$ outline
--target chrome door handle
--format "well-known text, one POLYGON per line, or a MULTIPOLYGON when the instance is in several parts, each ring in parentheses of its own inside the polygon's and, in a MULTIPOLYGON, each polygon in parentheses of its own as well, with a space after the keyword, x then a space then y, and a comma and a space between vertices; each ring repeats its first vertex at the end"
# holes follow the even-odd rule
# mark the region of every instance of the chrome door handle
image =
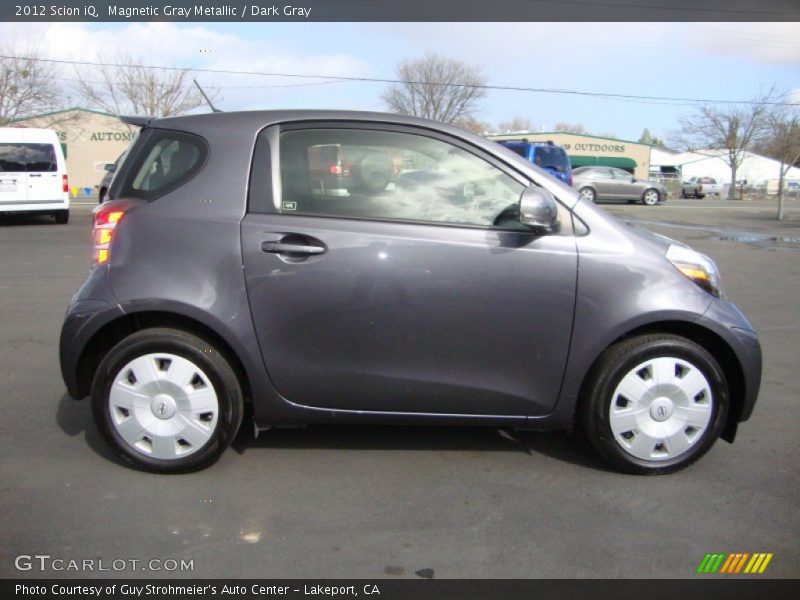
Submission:
POLYGON ((264 241, 261 245, 262 251, 269 253, 281 254, 286 253, 316 255, 325 253, 325 248, 321 246, 316 246, 299 244, 264 241))

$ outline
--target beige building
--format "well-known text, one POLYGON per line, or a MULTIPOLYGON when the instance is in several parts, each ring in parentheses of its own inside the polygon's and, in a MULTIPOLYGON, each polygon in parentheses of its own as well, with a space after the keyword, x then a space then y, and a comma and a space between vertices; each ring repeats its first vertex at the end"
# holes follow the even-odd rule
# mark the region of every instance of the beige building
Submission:
POLYGON ((582 134, 577 134, 561 132, 524 132, 509 134, 495 134, 487 136, 494 140, 516 140, 525 139, 538 142, 551 141, 555 144, 565 148, 570 158, 573 168, 596 165, 617 167, 630 171, 638 178, 646 180, 649 176, 651 146, 637 142, 607 138, 582 134))
POLYGON ((89 196, 94 197, 97 192, 96 188, 105 174, 104 165, 114 162, 133 140, 138 130, 123 123, 113 114, 79 108, 72 108, 39 115, 15 121, 13 126, 55 129, 66 158, 70 187, 78 191, 77 198, 86 197, 86 188, 90 190, 89 196))

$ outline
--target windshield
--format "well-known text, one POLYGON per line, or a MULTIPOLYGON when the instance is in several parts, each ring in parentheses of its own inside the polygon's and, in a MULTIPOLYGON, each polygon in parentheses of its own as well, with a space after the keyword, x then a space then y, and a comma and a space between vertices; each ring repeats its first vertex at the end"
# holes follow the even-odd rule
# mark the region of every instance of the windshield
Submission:
POLYGON ((568 160, 565 152, 560 148, 548 146, 540 146, 535 148, 535 156, 534 163, 543 168, 548 168, 563 173, 567 171, 568 167, 568 160))

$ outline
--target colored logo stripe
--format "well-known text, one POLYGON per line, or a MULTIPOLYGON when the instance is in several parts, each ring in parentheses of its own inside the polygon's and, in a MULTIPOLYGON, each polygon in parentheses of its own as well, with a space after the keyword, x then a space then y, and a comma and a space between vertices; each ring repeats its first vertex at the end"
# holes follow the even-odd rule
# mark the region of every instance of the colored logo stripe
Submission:
POLYGON ((754 554, 751 560, 745 568, 744 573, 763 573, 773 554, 769 553, 770 554, 754 554))
POLYGON ((726 574, 759 574, 763 573, 774 555, 773 553, 756 553, 752 554, 746 553, 707 553, 704 557, 697 569, 696 573, 711 574, 717 573, 726 574))

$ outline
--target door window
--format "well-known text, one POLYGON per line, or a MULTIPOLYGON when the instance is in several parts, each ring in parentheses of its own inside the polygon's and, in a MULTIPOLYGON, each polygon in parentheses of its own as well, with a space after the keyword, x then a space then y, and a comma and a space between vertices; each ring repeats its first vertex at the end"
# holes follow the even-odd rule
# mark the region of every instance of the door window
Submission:
POLYGON ((0 172, 25 172, 26 170, 24 151, 24 144, 4 143, 0 145, 0 172))
POLYGON ((490 163, 455 145, 425 136, 387 131, 352 129, 304 129, 283 132, 280 139, 280 165, 282 196, 277 207, 281 213, 368 219, 413 221, 491 227, 502 213, 517 206, 524 186, 490 163))
POLYGON ((608 180, 612 179, 612 175, 610 169, 600 168, 596 168, 598 169, 593 169, 588 172, 588 179, 593 180, 608 180))

